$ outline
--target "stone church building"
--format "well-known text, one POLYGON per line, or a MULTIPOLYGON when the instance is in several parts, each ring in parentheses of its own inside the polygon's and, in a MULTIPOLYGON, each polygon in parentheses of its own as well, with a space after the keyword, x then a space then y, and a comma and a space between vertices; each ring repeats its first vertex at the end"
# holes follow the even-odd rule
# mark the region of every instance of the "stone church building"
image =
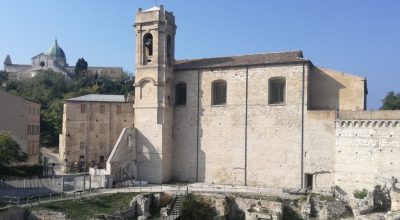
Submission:
POLYGON ((175 36, 177 28, 174 15, 161 6, 145 10, 139 9, 136 15, 134 27, 136 36, 136 65, 134 115, 134 127, 124 129, 107 160, 107 172, 117 180, 133 178, 154 183, 174 181, 201 182, 255 186, 266 186, 296 189, 309 188, 316 190, 324 190, 336 185, 351 194, 352 190, 365 188, 370 189, 376 184, 384 184, 400 176, 400 111, 366 111, 367 82, 365 78, 317 66, 303 56, 302 51, 294 51, 199 59, 175 60, 175 36))
MULTIPOLYGON (((67 62, 66 56, 63 49, 59 45, 56 39, 52 47, 50 47, 46 53, 41 53, 31 58, 33 64, 13 64, 10 56, 8 54, 3 62, 4 66, 4 71, 8 72, 9 79, 16 80, 20 80, 32 78, 37 75, 38 72, 45 70, 50 70, 59 73, 63 75, 68 79, 73 77, 74 73, 75 66, 69 66, 67 62)), ((123 71, 121 67, 88 67, 88 72, 92 74, 96 74, 100 76, 106 75, 113 78, 117 78, 122 76, 123 71)))

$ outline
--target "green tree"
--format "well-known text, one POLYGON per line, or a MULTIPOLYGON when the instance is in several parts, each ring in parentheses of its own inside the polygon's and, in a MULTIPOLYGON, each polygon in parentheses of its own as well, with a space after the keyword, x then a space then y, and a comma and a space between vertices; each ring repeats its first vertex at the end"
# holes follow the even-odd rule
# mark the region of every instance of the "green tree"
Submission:
POLYGON ((22 162, 27 160, 27 156, 20 148, 20 147, 17 142, 15 142, 12 138, 10 133, 6 132, 0 132, 0 165, 8 165, 15 162, 22 162))
POLYGON ((397 93, 397 95, 394 91, 390 91, 382 101, 383 104, 381 108, 379 109, 384 110, 400 110, 400 93, 397 93))
POLYGON ((84 74, 83 73, 87 72, 88 66, 88 65, 87 61, 83 58, 79 58, 76 63, 74 71, 76 77, 80 77, 84 74))
POLYGON ((4 83, 8 80, 8 73, 5 71, 0 71, 0 87, 2 87, 4 83))

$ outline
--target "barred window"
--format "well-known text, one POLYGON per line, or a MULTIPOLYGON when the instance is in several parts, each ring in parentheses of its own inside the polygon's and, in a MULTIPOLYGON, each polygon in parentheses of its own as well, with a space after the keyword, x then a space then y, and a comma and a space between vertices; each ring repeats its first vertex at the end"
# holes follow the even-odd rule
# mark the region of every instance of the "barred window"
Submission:
POLYGON ((175 88, 175 105, 186 105, 187 92, 186 89, 186 83, 178 83, 175 88))
POLYGON ((81 104, 81 113, 85 113, 86 109, 86 105, 85 104, 81 104))
POLYGON ((219 81, 214 81, 212 84, 212 105, 226 105, 227 85, 226 81, 225 81, 217 80, 219 81))
POLYGON ((285 78, 274 78, 269 80, 269 104, 284 104, 285 102, 285 87, 286 82, 285 78))

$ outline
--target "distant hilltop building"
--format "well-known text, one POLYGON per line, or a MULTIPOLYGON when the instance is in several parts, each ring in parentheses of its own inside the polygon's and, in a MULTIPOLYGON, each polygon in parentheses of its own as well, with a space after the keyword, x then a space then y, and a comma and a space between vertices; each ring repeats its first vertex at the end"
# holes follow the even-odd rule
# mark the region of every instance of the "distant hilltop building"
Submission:
MULTIPOLYGON (((55 40, 54 45, 45 53, 41 53, 31 58, 33 64, 13 64, 10 55, 7 55, 4 61, 4 71, 9 72, 9 79, 16 80, 20 80, 34 77, 39 71, 46 70, 50 70, 64 75, 68 79, 73 77, 74 73, 75 66, 70 66, 68 65, 64 51, 58 44, 57 40, 55 40)), ((116 78, 121 76, 123 72, 122 67, 88 67, 88 72, 92 74, 97 74, 100 76, 106 75, 112 78, 116 78)))

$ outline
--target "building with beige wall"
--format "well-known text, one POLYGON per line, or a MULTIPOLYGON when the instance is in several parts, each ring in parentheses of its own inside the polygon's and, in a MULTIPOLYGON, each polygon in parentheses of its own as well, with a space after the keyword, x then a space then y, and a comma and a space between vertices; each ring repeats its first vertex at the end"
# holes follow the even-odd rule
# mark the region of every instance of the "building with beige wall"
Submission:
POLYGON ((94 94, 68 99, 64 104, 62 132, 60 135, 59 154, 68 169, 79 170, 85 170, 89 166, 96 166, 100 168, 105 166, 105 162, 120 134, 123 128, 133 126, 133 115, 132 102, 130 98, 123 95, 103 95, 94 94))
POLYGON ((120 180, 133 178, 154 183, 173 181, 202 182, 225 184, 278 187, 297 190, 306 188, 321 191, 329 190, 334 186, 338 186, 351 195, 353 190, 364 188, 371 189, 377 184, 385 184, 396 178, 400 178, 399 163, 396 159, 400 157, 400 111, 366 111, 367 82, 366 78, 326 68, 319 67, 304 57, 302 51, 294 51, 212 58, 175 60, 174 51, 176 27, 174 14, 160 6, 145 10, 139 9, 134 23, 136 38, 136 63, 134 116, 135 126, 122 132, 107 162, 108 173, 120 180))
POLYGON ((40 148, 40 104, 25 99, 19 96, 14 95, 6 92, 0 89, 0 107, 1 111, 0 118, 0 131, 10 132, 13 139, 19 144, 21 149, 27 154, 29 158, 29 162, 33 163, 37 163, 39 158, 40 148))
MULTIPOLYGON (((36 76, 41 71, 51 71, 56 72, 63 75, 67 80, 73 77, 75 73, 74 72, 75 66, 68 65, 67 61, 66 56, 63 49, 59 45, 56 39, 52 47, 50 47, 46 53, 41 53, 31 58, 31 64, 13 64, 10 55, 7 55, 3 63, 4 65, 4 69, 8 74, 8 78, 12 80, 20 80, 32 78, 36 76)), ((96 67, 88 66, 87 71, 91 74, 101 76, 106 76, 112 78, 119 78, 123 77, 123 71, 121 67, 96 67)))

